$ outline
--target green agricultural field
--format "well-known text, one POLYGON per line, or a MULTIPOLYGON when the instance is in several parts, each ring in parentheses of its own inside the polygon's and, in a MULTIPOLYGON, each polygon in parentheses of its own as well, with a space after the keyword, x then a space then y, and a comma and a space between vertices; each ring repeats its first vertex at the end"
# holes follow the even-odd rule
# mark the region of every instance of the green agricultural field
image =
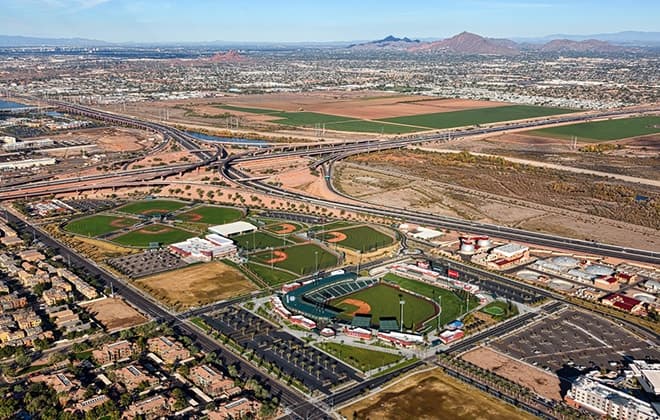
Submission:
POLYGON ((200 206, 181 214, 177 215, 177 218, 186 222, 197 223, 201 223, 213 225, 229 223, 239 220, 243 217, 243 212, 237 208, 210 206, 200 206))
POLYGON ((371 308, 372 324, 377 324, 380 317, 391 317, 396 318, 397 322, 401 325, 399 298, 401 294, 405 302, 404 309, 404 328, 416 330, 420 328, 423 322, 433 317, 437 314, 437 306, 429 300, 418 297, 389 285, 383 284, 376 285, 341 297, 331 301, 330 304, 349 313, 358 309, 349 303, 343 303, 344 300, 351 299, 366 302, 371 308))
POLYGON ((558 108, 552 108, 535 106, 519 105, 497 107, 427 114, 382 119, 382 121, 415 126, 426 127, 430 129, 440 129, 492 123, 555 115, 575 112, 574 110, 558 108))
POLYGON ((217 108, 223 109, 231 111, 235 111, 256 114, 277 114, 283 112, 281 111, 263 108, 244 107, 228 105, 218 105, 217 108))
POLYGON ((499 301, 493 301, 481 309, 480 311, 492 316, 496 320, 501 321, 509 318, 514 316, 518 314, 518 310, 517 306, 513 302, 510 306, 507 302, 499 301))
POLYGON ((144 200, 127 204, 116 209, 119 212, 127 213, 150 216, 156 216, 177 210, 187 205, 188 204, 182 202, 169 200, 144 200))
POLYGON ((277 237, 265 232, 257 231, 253 233, 248 233, 230 238, 235 241, 238 246, 249 251, 269 248, 271 247, 276 248, 291 244, 289 240, 281 237, 277 237))
POLYGON ((364 372, 397 362, 401 360, 403 356, 395 354, 356 347, 346 345, 332 342, 327 342, 318 344, 319 348, 343 361, 351 366, 364 372))
POLYGON ((259 264, 248 262, 246 265, 249 270, 255 274, 270 286, 274 286, 294 281, 298 276, 285 271, 283 271, 274 267, 266 266, 259 264))
POLYGON ((329 130, 342 131, 372 133, 395 134, 403 134, 417 132, 426 130, 426 128, 403 125, 399 124, 387 123, 380 121, 352 120, 351 121, 347 121, 331 123, 327 123, 325 128, 329 130))
POLYGON ((113 241, 122 245, 138 247, 147 247, 152 243, 158 243, 162 245, 166 245, 177 242, 183 241, 196 235, 193 233, 168 226, 160 224, 152 224, 147 226, 137 229, 114 238, 113 241))
POLYGON ((387 235, 369 226, 357 226, 348 228, 323 232, 317 235, 318 238, 325 241, 329 241, 329 245, 335 244, 339 246, 353 249, 358 251, 365 252, 373 251, 382 248, 392 245, 395 240, 392 236, 387 235), (346 238, 337 242, 332 242, 338 238, 333 232, 345 235, 346 238))
MULTIPOLYGON (((274 267, 289 271, 296 274, 303 275, 312 273, 316 270, 318 262, 318 269, 321 270, 337 266, 338 260, 336 256, 317 245, 306 243, 307 244, 294 245, 279 249, 275 251, 286 253, 285 258, 273 263, 274 267)), ((262 264, 269 265, 271 257, 278 258, 277 253, 275 255, 268 251, 264 251, 251 256, 253 260, 262 264)))
MULTIPOLYGON (((436 287, 426 283, 405 278, 390 273, 384 276, 384 280, 395 283, 404 289, 415 292, 441 303, 440 325, 442 326, 458 318, 466 312, 465 307, 465 297, 459 297, 455 292, 442 288, 436 287)), ((469 305, 470 309, 474 309, 479 305, 478 301, 474 296, 469 296, 469 305)), ((432 325, 437 327, 437 322, 433 322, 432 325)))
POLYGON ((70 232, 91 237, 95 237, 107 234, 128 227, 132 226, 138 222, 137 219, 99 214, 74 220, 67 224, 64 229, 70 232))
POLYGON ((355 119, 347 117, 311 112, 283 112, 272 115, 280 117, 282 118, 271 121, 279 124, 299 126, 309 126, 309 125, 334 123, 348 121, 359 121, 355 119))
POLYGON ((642 117, 590 122, 553 127, 545 129, 531 131, 530 134, 535 134, 565 139, 569 139, 574 136, 578 137, 579 141, 595 142, 604 141, 618 140, 631 137, 660 133, 660 117, 656 116, 642 117))

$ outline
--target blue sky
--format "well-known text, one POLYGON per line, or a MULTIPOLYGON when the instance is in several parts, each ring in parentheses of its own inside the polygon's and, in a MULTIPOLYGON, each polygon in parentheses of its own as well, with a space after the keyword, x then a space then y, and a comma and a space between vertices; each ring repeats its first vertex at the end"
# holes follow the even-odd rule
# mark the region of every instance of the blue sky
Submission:
POLYGON ((116 42, 135 41, 156 42, 179 41, 338 41, 374 39, 390 34, 414 37, 446 37, 465 30, 493 37, 539 36, 557 33, 584 34, 629 30, 660 31, 660 1, 653 0, 416 0, 117 0, 0 0, 0 34, 53 37, 84 37, 116 42))

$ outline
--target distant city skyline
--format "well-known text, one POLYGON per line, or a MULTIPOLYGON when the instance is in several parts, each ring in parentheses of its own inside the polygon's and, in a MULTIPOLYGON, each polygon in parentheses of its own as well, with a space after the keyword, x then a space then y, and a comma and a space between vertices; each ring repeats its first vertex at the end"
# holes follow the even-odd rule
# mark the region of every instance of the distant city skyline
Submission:
POLYGON ((402 1, 374 0, 321 2, 298 0, 283 1, 253 0, 245 3, 219 0, 2 0, 2 13, 0 17, 0 32, 4 35, 68 38, 75 37, 95 39, 113 42, 206 42, 210 41, 249 42, 321 42, 378 39, 390 34, 415 38, 447 37, 463 31, 468 31, 491 37, 539 37, 554 34, 586 34, 632 30, 639 31, 659 31, 660 2, 643 0, 629 1, 609 0, 524 0, 402 1))

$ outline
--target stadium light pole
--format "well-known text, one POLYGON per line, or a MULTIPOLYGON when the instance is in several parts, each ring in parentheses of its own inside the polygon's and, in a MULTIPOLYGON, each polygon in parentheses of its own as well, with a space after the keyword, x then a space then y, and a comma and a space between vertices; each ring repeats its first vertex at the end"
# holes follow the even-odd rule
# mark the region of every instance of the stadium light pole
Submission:
POLYGON ((318 251, 315 251, 315 272, 318 273, 318 251))
POLYGON ((270 254, 271 270, 271 274, 273 270, 273 248, 271 245, 270 250, 270 254))
POLYGON ((403 331, 404 317, 403 315, 404 309, 405 300, 403 298, 401 294, 399 294, 400 314, 400 332, 402 332, 403 331))

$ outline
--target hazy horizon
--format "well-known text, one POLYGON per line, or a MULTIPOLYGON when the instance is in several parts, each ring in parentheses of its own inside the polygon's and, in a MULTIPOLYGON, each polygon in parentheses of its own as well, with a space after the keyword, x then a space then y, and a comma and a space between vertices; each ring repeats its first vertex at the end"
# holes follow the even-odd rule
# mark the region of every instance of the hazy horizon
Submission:
POLYGON ((389 35, 414 38, 445 38, 467 30, 488 37, 507 38, 540 37, 556 34, 591 34, 627 31, 658 31, 656 16, 660 15, 660 2, 640 0, 632 5, 628 2, 615 0, 603 1, 587 0, 579 2, 564 0, 544 0, 504 1, 466 0, 457 3, 442 1, 414 1, 403 4, 399 2, 366 0, 361 2, 335 1, 330 4, 294 0, 276 3, 263 0, 255 0, 245 4, 223 1, 201 0, 189 2, 170 0, 6 0, 0 18, 3 35, 54 38, 85 38, 119 43, 128 42, 146 43, 245 42, 339 42, 379 39, 389 35))

